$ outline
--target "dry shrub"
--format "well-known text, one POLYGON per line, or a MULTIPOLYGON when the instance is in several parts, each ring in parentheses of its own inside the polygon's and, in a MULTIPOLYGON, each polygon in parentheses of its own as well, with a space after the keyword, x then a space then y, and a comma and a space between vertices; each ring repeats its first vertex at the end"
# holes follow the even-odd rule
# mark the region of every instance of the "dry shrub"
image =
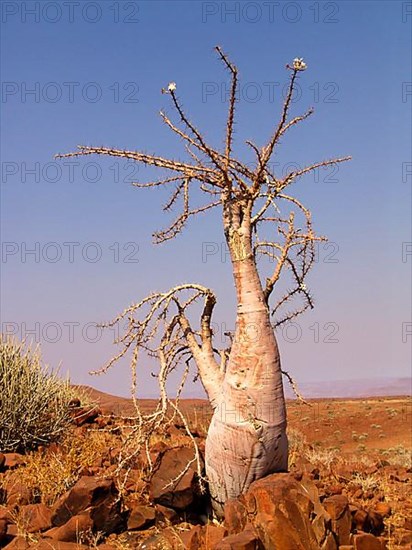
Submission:
POLYGON ((0 451, 27 451, 49 443, 58 439, 67 427, 70 420, 69 413, 69 404, 74 395, 68 381, 61 381, 56 372, 49 369, 42 364, 38 347, 34 350, 13 338, 0 336, 0 451))
POLYGON ((34 495, 35 500, 39 500, 47 505, 52 505, 56 500, 76 483, 86 469, 92 467, 101 459, 110 456, 111 444, 114 445, 111 433, 99 431, 89 431, 84 433, 74 429, 68 433, 57 447, 28 453, 25 458, 25 463, 16 470, 7 472, 0 484, 8 485, 11 478, 14 483, 20 483, 30 489, 34 495))
POLYGON ((319 465, 319 464, 324 466, 329 470, 331 466, 337 459, 340 451, 334 448, 309 448, 305 450, 305 455, 309 462, 313 464, 319 465))
POLYGON ((289 468, 293 467, 302 456, 304 456, 306 447, 307 447, 307 442, 304 434, 295 428, 288 426, 287 431, 288 440, 289 444, 289 468))

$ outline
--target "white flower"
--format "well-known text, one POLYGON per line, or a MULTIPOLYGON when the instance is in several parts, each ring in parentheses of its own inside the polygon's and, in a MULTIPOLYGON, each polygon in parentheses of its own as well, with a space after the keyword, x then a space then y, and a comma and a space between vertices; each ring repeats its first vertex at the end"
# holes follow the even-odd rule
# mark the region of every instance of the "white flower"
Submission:
POLYGON ((168 90, 171 92, 176 90, 176 83, 174 82, 170 82, 168 85, 168 90))
POLYGON ((307 287, 305 283, 300 283, 300 289, 304 291, 308 290, 307 289, 307 287))
POLYGON ((304 71, 307 67, 306 63, 303 60, 303 58, 295 58, 293 61, 293 68, 298 71, 304 71))

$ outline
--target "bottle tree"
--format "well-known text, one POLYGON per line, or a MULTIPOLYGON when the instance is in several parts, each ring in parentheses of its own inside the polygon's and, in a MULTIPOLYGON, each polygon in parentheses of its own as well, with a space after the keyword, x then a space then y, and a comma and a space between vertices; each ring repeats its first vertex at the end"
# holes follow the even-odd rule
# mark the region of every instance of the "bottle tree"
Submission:
MULTIPOLYGON (((220 209, 222 228, 230 255, 237 305, 235 332, 230 335, 230 345, 223 349, 216 348, 211 320, 217 298, 211 289, 199 284, 182 284, 164 292, 155 292, 127 308, 108 325, 127 322, 125 333, 118 340, 122 350, 103 367, 104 372, 130 351, 133 383, 135 388, 139 353, 143 350, 158 358, 160 395, 158 406, 154 412, 142 414, 136 398, 136 424, 131 440, 136 453, 149 446, 151 434, 168 418, 169 409, 181 418, 189 433, 189 426, 179 406, 179 396, 187 377, 190 365, 194 363, 213 410, 206 441, 205 463, 206 475, 215 513, 221 517, 225 501, 246 491, 252 482, 270 473, 286 470, 288 465, 288 445, 286 431, 286 413, 282 373, 293 379, 282 370, 275 330, 282 324, 295 318, 314 304, 306 283, 306 278, 315 261, 316 241, 324 239, 314 234, 310 212, 289 190, 296 180, 320 168, 346 161, 349 157, 324 160, 279 176, 272 169, 271 160, 285 134, 313 114, 313 108, 298 116, 289 115, 298 76, 307 68, 303 59, 297 58, 287 68, 290 78, 287 94, 282 106, 280 118, 268 140, 261 148, 251 140, 246 141, 256 158, 253 167, 235 156, 233 147, 235 115, 238 93, 238 70, 219 46, 216 53, 230 74, 231 83, 223 151, 212 147, 184 111, 174 82, 161 92, 168 94, 177 117, 177 123, 164 112, 160 113, 165 125, 183 141, 187 154, 186 162, 140 152, 79 145, 76 152, 56 156, 107 155, 131 160, 166 171, 167 175, 158 180, 133 184, 139 188, 172 187, 170 199, 164 207, 165 212, 180 204, 180 213, 169 227, 153 234, 155 243, 162 243, 175 237, 184 229, 190 218, 213 209, 220 209), (177 397, 171 400, 166 391, 167 376, 181 364, 185 366, 177 397), (286 292, 275 292, 284 273, 291 277, 292 284, 286 292), (202 310, 198 324, 194 323, 190 310, 200 300, 202 310), (202 191, 204 205, 192 207, 194 189, 202 191), (269 262, 256 262, 264 256, 269 262)), ((194 460, 201 471, 201 459, 193 437, 195 447, 194 460)))

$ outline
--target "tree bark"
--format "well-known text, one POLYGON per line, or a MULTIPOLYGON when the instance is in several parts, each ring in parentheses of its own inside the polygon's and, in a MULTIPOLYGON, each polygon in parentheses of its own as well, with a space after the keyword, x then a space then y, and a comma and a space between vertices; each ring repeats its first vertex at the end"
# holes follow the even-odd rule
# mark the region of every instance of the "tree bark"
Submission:
POLYGON ((206 471, 215 512, 218 516, 222 515, 225 501, 246 491, 253 481, 274 472, 286 470, 288 461, 288 444, 286 434, 286 412, 278 347, 270 320, 270 316, 251 249, 251 241, 248 225, 231 230, 228 240, 231 254, 238 306, 235 333, 220 396, 216 405, 206 440, 206 471))

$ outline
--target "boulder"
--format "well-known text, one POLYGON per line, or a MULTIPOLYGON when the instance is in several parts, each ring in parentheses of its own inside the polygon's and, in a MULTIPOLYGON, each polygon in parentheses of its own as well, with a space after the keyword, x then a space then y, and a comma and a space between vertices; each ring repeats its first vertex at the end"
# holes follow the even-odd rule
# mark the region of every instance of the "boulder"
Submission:
POLYGON ((131 547, 136 548, 139 550, 186 550, 183 542, 180 537, 181 533, 179 533, 173 528, 166 528, 159 533, 149 536, 143 540, 140 544, 136 544, 131 547))
POLYGON ((11 542, 4 547, 5 550, 26 550, 29 548, 29 544, 25 538, 21 536, 19 536, 14 538, 11 542))
POLYGON ((93 529, 93 521, 90 516, 90 512, 83 512, 83 513, 73 516, 64 524, 59 527, 55 527, 45 532, 45 536, 57 541, 70 542, 87 541, 92 533, 93 529))
POLYGON ((255 532, 251 530, 245 530, 238 534, 230 535, 226 537, 219 543, 214 547, 214 550, 257 550, 260 546, 259 539, 255 532))
POLYGON ((197 481, 197 475, 195 462, 187 468, 188 464, 194 459, 194 450, 188 447, 179 447, 166 450, 160 455, 153 475, 150 482, 150 496, 153 501, 162 505, 179 510, 186 510, 192 505, 199 493, 199 489, 197 481))
POLYGON ((227 531, 224 526, 220 525, 208 524, 202 527, 202 538, 204 547, 208 549, 214 549, 223 539, 223 538, 227 536, 227 531))
POLYGON ((128 531, 145 529, 151 525, 155 522, 156 512, 154 508, 152 507, 141 505, 135 505, 131 510, 127 522, 127 529, 128 531))
MULTIPOLYGON (((265 549, 272 550, 280 548, 284 550, 319 550, 324 541, 328 517, 320 505, 319 501, 314 502, 306 488, 290 474, 284 473, 278 473, 266 477, 252 483, 248 491, 235 501, 228 501, 225 506, 225 525, 230 533, 237 534, 246 530, 248 518, 252 518, 253 524, 258 537, 265 549), (311 522, 319 516, 318 523, 324 522, 324 533, 321 528, 318 540, 311 522)), ((315 486, 311 484, 310 489, 314 494, 315 486)), ((249 533, 251 540, 248 544, 254 544, 253 539, 249 533)), ((226 539, 220 544, 227 543, 226 539)))
POLYGON ((369 523, 368 528, 368 532, 369 532, 375 535, 380 535, 384 530, 384 518, 380 513, 373 509, 368 509, 368 519, 369 523))
POLYGON ((369 517, 367 511, 363 509, 359 508, 355 508, 352 512, 352 530, 361 531, 367 531, 369 524, 369 517))
POLYGON ((30 549, 37 550, 85 550, 90 548, 90 546, 72 542, 57 541, 53 541, 51 548, 50 544, 50 540, 42 540, 30 546, 30 549))
POLYGON ((23 455, 19 453, 5 453, 1 456, 3 456, 3 463, 2 467, 6 470, 10 469, 14 469, 21 465, 25 464, 25 459, 23 455))
POLYGON ((32 504, 20 506, 19 510, 20 516, 20 520, 23 525, 26 532, 31 533, 46 531, 52 527, 51 517, 52 513, 50 508, 40 503, 38 504, 32 504))
POLYGON ((156 516, 159 521, 164 521, 171 524, 180 522, 179 521, 179 516, 176 510, 164 506, 157 503, 155 507, 157 514, 156 516))
POLYGON ((113 480, 109 479, 105 480, 99 480, 90 476, 82 476, 73 488, 63 495, 52 508, 52 524, 57 527, 62 526, 74 516, 77 516, 87 510, 90 512, 90 517, 93 523, 93 529, 101 532, 106 535, 121 530, 124 525, 124 519, 121 513, 121 502, 114 484, 113 480))
POLYGON ((180 548, 183 544, 183 548, 186 550, 197 550, 204 547, 202 543, 202 531, 201 526, 197 525, 188 530, 183 531, 179 532, 180 544, 180 548))
MULTIPOLYGON (((334 534, 330 531, 326 536, 324 541, 321 547, 321 550, 337 550, 338 548, 334 534)), ((339 550, 341 550, 342 546, 339 546, 339 550)))
POLYGON ((246 507, 242 502, 237 499, 232 499, 225 502, 224 515, 224 524, 227 529, 229 534, 236 534, 242 532, 247 522, 247 511, 246 507))
POLYGON ((25 505, 29 504, 33 501, 34 497, 34 490, 23 483, 19 481, 17 477, 10 477, 7 481, 5 485, 6 491, 6 502, 9 507, 14 507, 17 505, 25 505))
POLYGON ((4 519, 0 519, 0 546, 2 546, 2 542, 6 539, 7 535, 7 521, 4 519))
POLYGON ((335 534, 339 545, 346 545, 350 544, 350 536, 352 521, 348 500, 344 495, 334 495, 325 499, 322 504, 325 509, 331 517, 331 529, 335 534))
POLYGON ((55 504, 52 509, 52 522, 54 526, 60 526, 67 522, 71 517, 76 515, 90 507, 98 505, 107 499, 111 499, 117 496, 117 492, 113 480, 98 480, 91 476, 82 476, 74 487, 65 493, 55 504))
POLYGON ((353 536, 353 542, 354 550, 382 550, 383 547, 381 542, 378 538, 371 534, 365 533, 360 533, 362 534, 357 534, 353 536))
POLYGON ((93 423, 101 413, 101 409, 95 406, 90 408, 83 407, 75 408, 71 413, 72 418, 73 422, 76 426, 84 426, 82 425, 93 423))
POLYGON ((388 517, 391 515, 392 511, 391 506, 388 504, 384 502, 378 502, 373 506, 373 511, 378 513, 384 518, 388 517))

